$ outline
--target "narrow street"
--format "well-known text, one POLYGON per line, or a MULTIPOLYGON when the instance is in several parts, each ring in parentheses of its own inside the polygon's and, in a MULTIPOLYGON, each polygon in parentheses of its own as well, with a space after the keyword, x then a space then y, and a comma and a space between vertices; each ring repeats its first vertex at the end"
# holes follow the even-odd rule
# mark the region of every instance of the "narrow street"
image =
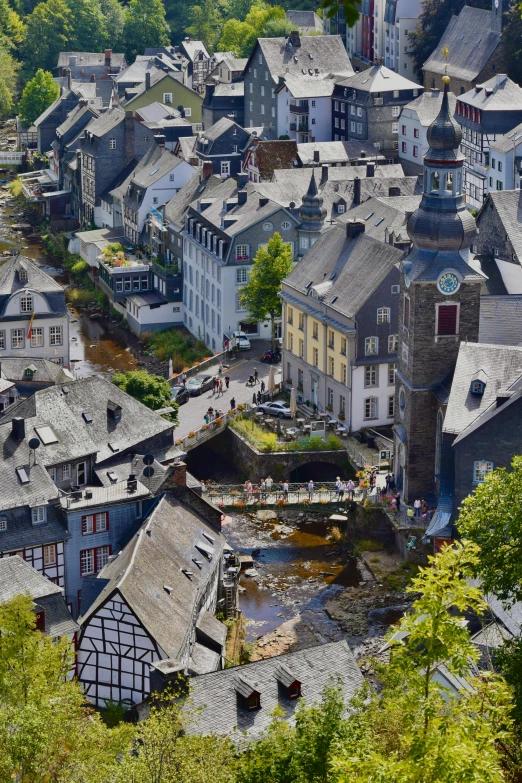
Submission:
MULTIPOLYGON (((230 407, 231 398, 235 398, 236 404, 252 402, 253 393, 259 391, 261 379, 267 383, 270 365, 260 362, 259 358, 270 345, 266 340, 252 341, 250 350, 242 352, 239 362, 228 371, 224 366, 223 377, 228 374, 231 380, 229 390, 219 397, 208 390, 197 397, 193 397, 186 403, 179 408, 179 424, 175 431, 176 438, 184 437, 190 432, 200 428, 204 423, 204 415, 210 406, 226 412, 230 407), (253 387, 246 385, 249 377, 253 372, 256 367, 259 374, 259 383, 253 387)), ((274 366, 276 384, 281 380, 281 364, 274 366)), ((219 366, 216 364, 212 371, 216 374, 219 366)))

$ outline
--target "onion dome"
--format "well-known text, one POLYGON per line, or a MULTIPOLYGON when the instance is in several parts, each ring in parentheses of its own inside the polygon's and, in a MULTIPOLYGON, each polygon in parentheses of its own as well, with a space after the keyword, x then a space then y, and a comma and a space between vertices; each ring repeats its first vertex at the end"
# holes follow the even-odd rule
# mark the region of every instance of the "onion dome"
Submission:
POLYGON ((299 208, 299 216, 302 222, 301 229, 313 231, 320 230, 327 214, 326 210, 323 206, 323 198, 319 195, 315 178, 315 174, 313 171, 308 189, 299 208))
POLYGON ((443 75, 444 88, 443 97, 440 111, 438 115, 429 127, 427 133, 427 140, 430 148, 426 156, 429 160, 440 159, 446 159, 453 157, 451 153, 459 148, 462 138, 462 131, 460 126, 451 116, 449 106, 448 93, 449 77, 443 75))

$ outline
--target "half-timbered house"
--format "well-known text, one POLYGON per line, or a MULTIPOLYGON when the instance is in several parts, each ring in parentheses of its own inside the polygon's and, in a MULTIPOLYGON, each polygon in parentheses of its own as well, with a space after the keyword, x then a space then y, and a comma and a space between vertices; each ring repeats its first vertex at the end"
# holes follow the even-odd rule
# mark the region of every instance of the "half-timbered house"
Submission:
POLYGON ((78 675, 90 700, 101 707, 110 699, 129 705, 140 702, 150 693, 150 668, 152 663, 167 659, 192 673, 201 673, 221 669, 225 629, 213 616, 216 608, 225 540, 219 528, 221 515, 212 505, 199 498, 196 506, 167 494, 158 503, 143 526, 126 547, 109 562, 96 579, 85 583, 82 596, 81 632, 78 657, 78 675))

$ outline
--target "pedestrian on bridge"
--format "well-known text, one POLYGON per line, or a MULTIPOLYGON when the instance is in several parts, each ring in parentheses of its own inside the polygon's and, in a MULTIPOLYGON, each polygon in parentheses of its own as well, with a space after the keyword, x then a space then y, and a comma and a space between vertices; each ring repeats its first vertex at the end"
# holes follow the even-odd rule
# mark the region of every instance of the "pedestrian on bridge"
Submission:
POLYGON ((288 502, 288 498, 289 486, 288 481, 284 481, 282 484, 283 499, 288 502))
POLYGON ((314 488, 314 484, 312 479, 310 479, 310 481, 308 483, 308 489, 309 501, 311 502, 313 499, 314 488))
POLYGON ((342 502, 344 498, 344 494, 346 490, 346 484, 344 481, 340 481, 339 486, 339 501, 342 502))
POLYGON ((273 480, 270 475, 267 478, 265 484, 266 482, 267 492, 270 494, 272 490, 273 480))

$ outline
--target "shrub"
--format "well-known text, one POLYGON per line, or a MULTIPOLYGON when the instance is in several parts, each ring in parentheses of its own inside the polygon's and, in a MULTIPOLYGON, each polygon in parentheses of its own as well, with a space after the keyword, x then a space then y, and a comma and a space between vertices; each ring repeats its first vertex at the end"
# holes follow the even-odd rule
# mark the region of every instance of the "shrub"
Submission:
POLYGON ((192 439, 195 437, 196 433, 192 431, 190 433, 189 431, 188 437, 192 439))
POLYGON ((380 542, 376 541, 372 539, 359 539, 356 541, 359 551, 377 552, 382 551, 385 549, 384 545, 380 542))

